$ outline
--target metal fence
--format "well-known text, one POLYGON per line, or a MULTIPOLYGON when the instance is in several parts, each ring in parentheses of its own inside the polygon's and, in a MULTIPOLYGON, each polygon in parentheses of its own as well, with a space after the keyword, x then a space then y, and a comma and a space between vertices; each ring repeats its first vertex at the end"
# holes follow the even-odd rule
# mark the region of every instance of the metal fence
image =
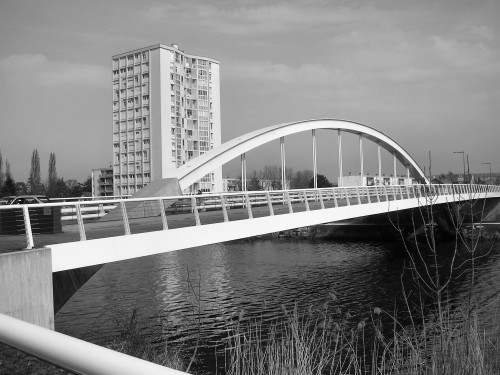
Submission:
POLYGON ((72 201, 10 206, 0 206, 0 252, 27 249, 53 243, 84 241, 88 239, 108 237, 190 226, 276 215, 344 206, 385 202, 397 200, 446 196, 454 196, 453 200, 462 199, 472 199, 479 194, 500 193, 500 186, 476 185, 418 185, 358 186, 315 189, 239 192, 132 199, 110 199, 94 201, 72 201))

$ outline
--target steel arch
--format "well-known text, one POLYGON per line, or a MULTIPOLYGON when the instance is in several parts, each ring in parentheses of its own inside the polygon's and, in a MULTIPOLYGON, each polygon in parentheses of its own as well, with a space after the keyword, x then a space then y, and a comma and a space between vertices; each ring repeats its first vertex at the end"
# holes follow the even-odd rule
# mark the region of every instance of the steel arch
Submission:
POLYGON ((285 136, 310 130, 323 129, 338 130, 359 135, 376 143, 391 153, 395 153, 397 160, 404 165, 408 166, 412 175, 428 183, 428 180, 422 170, 409 154, 399 144, 383 133, 371 127, 359 123, 336 119, 317 119, 274 125, 251 132, 233 139, 193 159, 174 171, 171 177, 178 178, 181 189, 185 189, 218 167, 238 157, 244 153, 262 145, 285 136))

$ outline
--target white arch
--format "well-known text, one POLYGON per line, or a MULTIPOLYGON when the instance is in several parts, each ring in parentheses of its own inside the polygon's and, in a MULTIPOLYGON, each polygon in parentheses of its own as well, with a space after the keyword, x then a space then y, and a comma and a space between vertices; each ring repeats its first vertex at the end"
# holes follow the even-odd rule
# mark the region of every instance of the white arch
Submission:
POLYGON ((412 175, 423 180, 428 184, 428 180, 422 170, 409 154, 396 142, 381 132, 363 124, 343 120, 329 119, 317 119, 276 125, 260 129, 235 138, 193 159, 174 171, 170 177, 178 178, 181 189, 185 189, 210 172, 246 152, 281 137, 305 131, 316 129, 326 129, 337 130, 360 135, 380 145, 391 153, 395 153, 397 159, 404 165, 409 167, 412 175))

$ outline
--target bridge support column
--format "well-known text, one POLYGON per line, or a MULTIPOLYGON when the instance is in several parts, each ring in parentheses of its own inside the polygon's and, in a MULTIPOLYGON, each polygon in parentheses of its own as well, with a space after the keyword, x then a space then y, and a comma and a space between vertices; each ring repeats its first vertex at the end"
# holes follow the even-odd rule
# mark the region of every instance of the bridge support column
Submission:
POLYGON ((49 329, 54 329, 54 309, 52 275, 52 263, 51 250, 43 248, 26 251, 0 254, 0 313, 49 329))
POLYGON ((247 185, 247 179, 246 160, 246 153, 242 153, 244 154, 241 154, 241 165, 242 183, 242 191, 246 191, 247 185))
POLYGON ((282 190, 286 190, 287 189, 286 182, 286 163, 285 144, 285 139, 284 137, 280 137, 280 144, 281 164, 281 170, 282 186, 282 190))
POLYGON ((359 138, 359 143, 360 161, 360 168, 361 184, 364 185, 363 182, 364 171, 363 148, 362 136, 360 133, 359 138))
POLYGON ((314 189, 317 189, 317 157, 316 138, 316 131, 314 128, 312 131, 312 143, 313 163, 313 173, 314 189))
POLYGON ((339 155, 338 159, 339 165, 339 177, 338 186, 341 187, 343 186, 343 179, 342 160, 342 149, 341 132, 339 128, 338 133, 338 149, 339 155))
POLYGON ((397 153, 393 152, 393 174, 394 178, 397 178, 397 163, 396 165, 397 161, 396 154, 397 153))
POLYGON ((382 176, 381 156, 381 148, 380 143, 377 143, 378 159, 378 175, 380 179, 382 176))

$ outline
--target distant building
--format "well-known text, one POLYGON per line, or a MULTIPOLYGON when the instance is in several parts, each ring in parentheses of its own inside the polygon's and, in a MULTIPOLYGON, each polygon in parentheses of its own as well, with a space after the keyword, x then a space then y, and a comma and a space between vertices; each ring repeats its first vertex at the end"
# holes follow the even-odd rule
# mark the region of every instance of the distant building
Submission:
POLYGON ((342 177, 342 181, 338 181, 340 186, 367 186, 402 185, 411 185, 415 183, 415 181, 413 178, 405 176, 398 176, 394 177, 391 175, 390 177, 382 176, 371 176, 349 175, 342 177))
POLYGON ((107 168, 92 169, 91 180, 92 178, 92 197, 109 196, 113 196, 113 170, 112 166, 107 168))
MULTIPOLYGON (((226 192, 241 191, 241 186, 242 182, 240 178, 223 178, 223 191, 226 192)), ((281 190, 281 180, 258 179, 259 184, 262 190, 270 190, 268 191, 277 190, 281 190)), ((285 189, 290 189, 290 180, 286 180, 286 185, 285 189)), ((247 187, 250 182, 252 178, 247 178, 247 187)))
MULTIPOLYGON (((128 195, 136 192, 154 180, 169 177, 169 173, 194 158, 221 144, 220 86, 219 62, 214 59, 187 54, 174 44, 170 46, 158 44, 112 56, 113 84, 113 155, 114 195, 128 195)), ((222 168, 220 167, 207 175, 188 189, 188 192, 197 192, 222 191, 222 168)))
POLYGON ((227 178, 223 178, 223 192, 227 192, 240 191, 241 189, 241 179, 227 178))

